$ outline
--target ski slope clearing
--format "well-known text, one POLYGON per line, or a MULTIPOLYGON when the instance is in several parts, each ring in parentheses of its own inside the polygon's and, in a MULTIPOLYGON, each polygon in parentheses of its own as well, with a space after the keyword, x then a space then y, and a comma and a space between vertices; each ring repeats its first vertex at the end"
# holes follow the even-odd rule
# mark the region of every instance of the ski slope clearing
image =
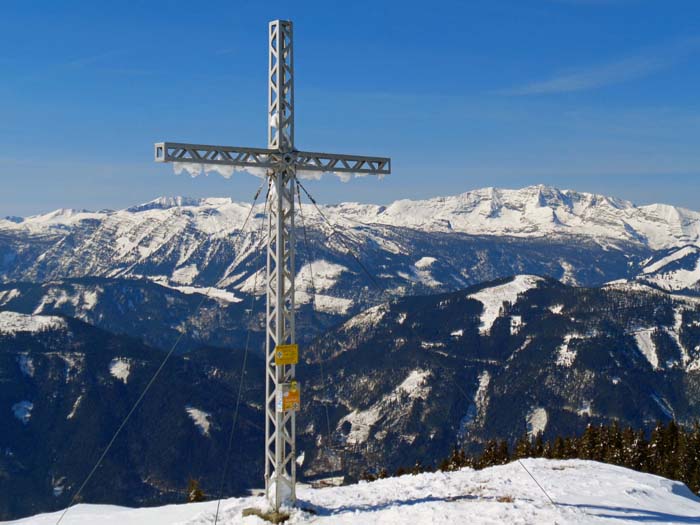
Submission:
MULTIPOLYGON (((288 523, 328 525, 405 524, 571 524, 611 524, 700 523, 700 499, 681 483, 615 466, 580 460, 559 461, 540 459, 529 459, 522 462, 554 500, 554 506, 521 465, 517 463, 476 471, 466 469, 458 472, 411 475, 348 486, 317 489, 301 486, 298 491, 301 506, 316 512, 294 511, 288 523)), ((100 505, 80 505, 70 510, 61 523, 65 525, 103 524, 108 525, 213 525, 216 506, 214 502, 139 509, 100 505)), ((262 504, 260 497, 228 499, 222 502, 218 524, 260 525, 266 523, 256 517, 241 518, 243 508, 262 504)), ((18 525, 55 525, 59 513, 52 513, 12 522, 18 525)))

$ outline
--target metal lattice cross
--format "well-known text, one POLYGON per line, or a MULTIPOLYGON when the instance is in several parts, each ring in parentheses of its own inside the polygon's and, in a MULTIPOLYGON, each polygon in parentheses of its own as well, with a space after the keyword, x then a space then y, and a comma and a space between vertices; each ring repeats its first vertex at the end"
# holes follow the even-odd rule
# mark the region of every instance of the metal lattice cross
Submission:
POLYGON ((299 408, 299 388, 295 379, 295 365, 298 359, 295 343, 295 291, 294 200, 297 168, 304 171, 385 175, 391 172, 390 158, 297 151, 294 146, 294 78, 292 21, 274 20, 269 26, 268 149, 204 145, 164 142, 155 144, 155 161, 160 162, 176 162, 264 169, 271 182, 271 202, 268 226, 267 269, 266 285, 267 307, 266 329, 265 472, 266 495, 274 511, 278 511, 283 504, 295 504, 296 464, 296 412, 299 408))

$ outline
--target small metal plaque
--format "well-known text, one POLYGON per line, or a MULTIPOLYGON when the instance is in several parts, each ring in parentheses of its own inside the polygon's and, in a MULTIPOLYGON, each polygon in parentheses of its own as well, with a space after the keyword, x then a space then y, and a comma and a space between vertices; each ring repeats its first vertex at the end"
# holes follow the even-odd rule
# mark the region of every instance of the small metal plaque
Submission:
POLYGON ((287 365, 294 365, 298 363, 298 344, 288 344, 286 345, 280 345, 276 346, 275 351, 274 361, 276 366, 287 365))

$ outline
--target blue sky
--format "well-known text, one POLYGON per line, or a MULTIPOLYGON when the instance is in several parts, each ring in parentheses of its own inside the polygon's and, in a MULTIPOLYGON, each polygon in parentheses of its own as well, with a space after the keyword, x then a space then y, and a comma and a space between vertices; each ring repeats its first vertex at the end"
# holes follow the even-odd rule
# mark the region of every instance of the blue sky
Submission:
POLYGON ((641 0, 477 0, 457 2, 367 1, 295 1, 158 2, 26 1, 4 0, 0 24, 0 215, 26 215, 64 207, 95 209, 123 207, 163 195, 226 196, 249 201, 259 181, 251 176, 188 178, 152 161, 152 142, 163 140, 265 147, 266 139, 267 22, 274 18, 291 18, 295 24, 296 100, 296 140, 298 149, 392 156, 394 174, 382 181, 362 179, 345 184, 330 176, 307 186, 322 201, 388 202, 398 198, 419 198, 458 193, 484 186, 517 187, 540 183, 614 195, 642 203, 662 201, 700 210, 700 2, 641 0))

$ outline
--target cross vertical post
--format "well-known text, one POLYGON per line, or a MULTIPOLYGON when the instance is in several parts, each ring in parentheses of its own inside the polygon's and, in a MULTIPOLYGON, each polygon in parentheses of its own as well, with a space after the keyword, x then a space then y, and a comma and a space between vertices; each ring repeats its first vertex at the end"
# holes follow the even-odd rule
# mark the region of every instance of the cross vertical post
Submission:
POLYGON ((159 142, 154 145, 155 161, 163 163, 171 162, 206 171, 224 166, 264 173, 270 182, 270 206, 268 220, 267 264, 265 285, 267 298, 266 313, 265 448, 265 486, 267 500, 276 514, 284 504, 294 505, 296 501, 296 411, 300 409, 299 389, 295 379, 295 365, 298 359, 298 350, 295 345, 295 294, 294 199, 298 173, 309 172, 318 175, 325 173, 385 176, 391 173, 391 158, 301 151, 295 148, 294 125, 294 75, 292 22, 282 20, 269 22, 268 39, 269 46, 268 93, 268 148, 205 145, 176 142, 159 142), (284 349, 292 351, 291 356, 283 359, 284 349))
POLYGON ((277 406, 282 386, 295 380, 295 365, 275 364, 276 346, 295 343, 294 296, 295 265, 294 256, 294 221, 295 169, 293 162, 294 117, 293 53, 292 44, 292 22, 276 20, 269 23, 269 86, 268 109, 268 147, 272 150, 278 150, 283 161, 272 170, 272 199, 269 219, 267 260, 266 387, 266 398, 265 481, 267 498, 276 513, 284 503, 294 504, 296 497, 295 491, 296 473, 296 411, 283 411, 277 406))

